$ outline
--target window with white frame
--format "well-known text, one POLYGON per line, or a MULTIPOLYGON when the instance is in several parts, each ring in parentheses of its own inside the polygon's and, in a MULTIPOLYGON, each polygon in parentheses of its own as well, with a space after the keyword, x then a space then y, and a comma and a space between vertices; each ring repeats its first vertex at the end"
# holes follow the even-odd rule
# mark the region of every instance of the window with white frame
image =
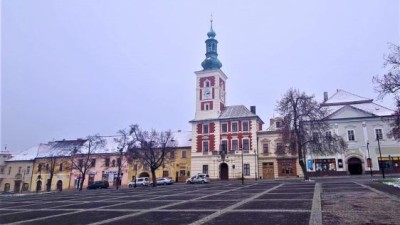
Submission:
POLYGON ((250 148, 249 139, 243 139, 243 145, 242 146, 244 151, 249 151, 250 148))
POLYGON ((277 144, 276 142, 276 153, 278 154, 282 154, 284 151, 284 147, 283 143, 278 142, 277 144))
POLYGON ((224 151, 226 154, 228 147, 228 141, 226 140, 222 140, 221 143, 221 151, 224 151))
POLYGON ((244 176, 250 176, 250 164, 244 164, 244 172, 243 170, 244 176))
POLYGON ((382 140, 383 138, 383 132, 381 128, 376 128, 375 131, 375 139, 377 139, 382 140))
POLYGON ((232 145, 232 149, 233 151, 237 151, 238 149, 238 140, 233 140, 231 141, 232 145))
POLYGON ((227 133, 228 131, 228 124, 226 123, 222 123, 221 126, 221 132, 223 133, 227 133))
POLYGON ((208 134, 209 132, 209 125, 207 124, 203 124, 203 132, 204 134, 208 134))
POLYGON ((349 130, 347 131, 348 137, 348 141, 355 141, 355 135, 354 130, 349 130))
POLYGON ((203 146, 203 152, 208 152, 209 150, 209 142, 207 141, 203 141, 202 145, 203 144, 202 148, 203 146))
POLYGON ((186 151, 184 149, 182 152, 182 158, 187 158, 186 151))
POLYGON ((237 132, 238 130, 238 123, 236 122, 232 122, 231 127, 232 128, 231 131, 233 132, 237 132))
POLYGON ((204 174, 208 174, 208 165, 203 165, 202 171, 204 174))
POLYGON ((263 154, 268 155, 269 153, 269 143, 263 143, 263 154))
POLYGON ((249 122, 247 121, 243 121, 242 124, 242 131, 249 131, 249 122))

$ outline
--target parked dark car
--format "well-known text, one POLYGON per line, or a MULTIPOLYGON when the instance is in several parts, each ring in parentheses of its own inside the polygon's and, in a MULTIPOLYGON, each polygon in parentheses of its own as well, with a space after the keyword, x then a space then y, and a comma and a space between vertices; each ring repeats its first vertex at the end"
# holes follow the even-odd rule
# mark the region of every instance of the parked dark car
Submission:
POLYGON ((92 184, 88 185, 87 189, 98 189, 100 188, 101 189, 110 187, 109 186, 109 182, 107 181, 96 181, 92 184))

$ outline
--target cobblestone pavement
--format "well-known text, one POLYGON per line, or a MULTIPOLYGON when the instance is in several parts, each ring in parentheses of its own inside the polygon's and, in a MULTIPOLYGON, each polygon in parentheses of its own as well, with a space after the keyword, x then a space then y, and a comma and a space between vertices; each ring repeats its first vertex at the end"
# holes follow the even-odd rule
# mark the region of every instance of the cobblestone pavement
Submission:
POLYGON ((243 185, 235 181, 198 185, 177 184, 153 188, 149 187, 130 189, 85 190, 81 192, 74 191, 44 194, 36 194, 21 196, 1 196, 0 201, 0 224, 55 224, 59 225, 68 224, 191 224, 317 224, 400 224, 400 198, 395 195, 391 195, 373 188, 364 182, 351 181, 347 179, 341 182, 337 180, 331 183, 315 183, 298 181, 284 182, 248 181, 243 185))

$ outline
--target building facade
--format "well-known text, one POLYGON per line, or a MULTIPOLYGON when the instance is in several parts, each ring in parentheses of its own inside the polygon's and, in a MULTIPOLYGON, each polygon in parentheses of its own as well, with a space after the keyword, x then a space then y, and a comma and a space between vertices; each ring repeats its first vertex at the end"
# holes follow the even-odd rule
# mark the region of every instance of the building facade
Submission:
POLYGON ((281 129, 283 125, 283 118, 278 117, 270 119, 270 127, 265 131, 261 131, 257 133, 259 150, 258 159, 258 163, 259 179, 270 179, 289 178, 293 178, 303 176, 303 174, 299 164, 297 154, 291 153, 287 150, 287 148, 282 139, 281 129))
POLYGON ((32 179, 34 160, 38 153, 39 145, 30 148, 18 154, 14 155, 10 158, 5 161, 4 169, 3 174, 1 174, 2 179, 0 183, 1 191, 6 192, 11 192, 18 193, 23 192, 30 191, 32 179))
POLYGON ((216 34, 213 29, 211 20, 211 26, 210 30, 207 34, 208 38, 205 42, 206 44, 206 58, 202 63, 203 70, 195 72, 196 76, 196 105, 195 118, 189 122, 192 126, 191 167, 192 174, 203 173, 208 173, 211 179, 219 179, 224 180, 242 178, 253 178, 257 177, 257 132, 262 130, 263 121, 256 114, 256 109, 253 105, 249 111, 244 105, 226 106, 226 100, 227 86, 226 82, 228 78, 221 69, 222 65, 218 58, 217 48, 218 42, 215 38, 216 34))
POLYGON ((394 139, 387 136, 387 134, 390 130, 389 124, 387 120, 392 117, 393 111, 387 108, 374 103, 372 99, 359 96, 343 90, 337 90, 337 92, 329 98, 326 92, 324 95, 324 101, 321 105, 328 110, 329 114, 328 118, 331 126, 331 132, 343 137, 347 143, 348 147, 347 151, 341 154, 330 155, 326 156, 316 155, 307 155, 307 169, 311 175, 352 175, 374 173, 379 173, 380 169, 379 163, 387 173, 400 173, 400 143, 394 139))

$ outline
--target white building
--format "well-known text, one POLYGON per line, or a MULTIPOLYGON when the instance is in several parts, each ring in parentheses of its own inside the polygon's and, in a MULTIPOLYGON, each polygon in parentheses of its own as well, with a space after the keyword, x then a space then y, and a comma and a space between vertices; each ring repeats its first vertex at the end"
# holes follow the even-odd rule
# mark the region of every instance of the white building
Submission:
POLYGON ((386 173, 400 173, 400 142, 388 137, 387 134, 390 130, 387 120, 394 112, 387 108, 374 103, 373 100, 353 94, 343 90, 339 90, 329 98, 326 92, 324 94, 324 101, 322 106, 327 108, 329 113, 329 122, 331 125, 331 132, 343 137, 348 145, 348 149, 345 153, 328 156, 307 155, 307 168, 311 175, 348 175, 369 173, 371 169, 375 173, 379 173, 379 165, 378 160, 382 160, 382 164, 386 173), (380 137, 378 142, 376 137, 380 137))

